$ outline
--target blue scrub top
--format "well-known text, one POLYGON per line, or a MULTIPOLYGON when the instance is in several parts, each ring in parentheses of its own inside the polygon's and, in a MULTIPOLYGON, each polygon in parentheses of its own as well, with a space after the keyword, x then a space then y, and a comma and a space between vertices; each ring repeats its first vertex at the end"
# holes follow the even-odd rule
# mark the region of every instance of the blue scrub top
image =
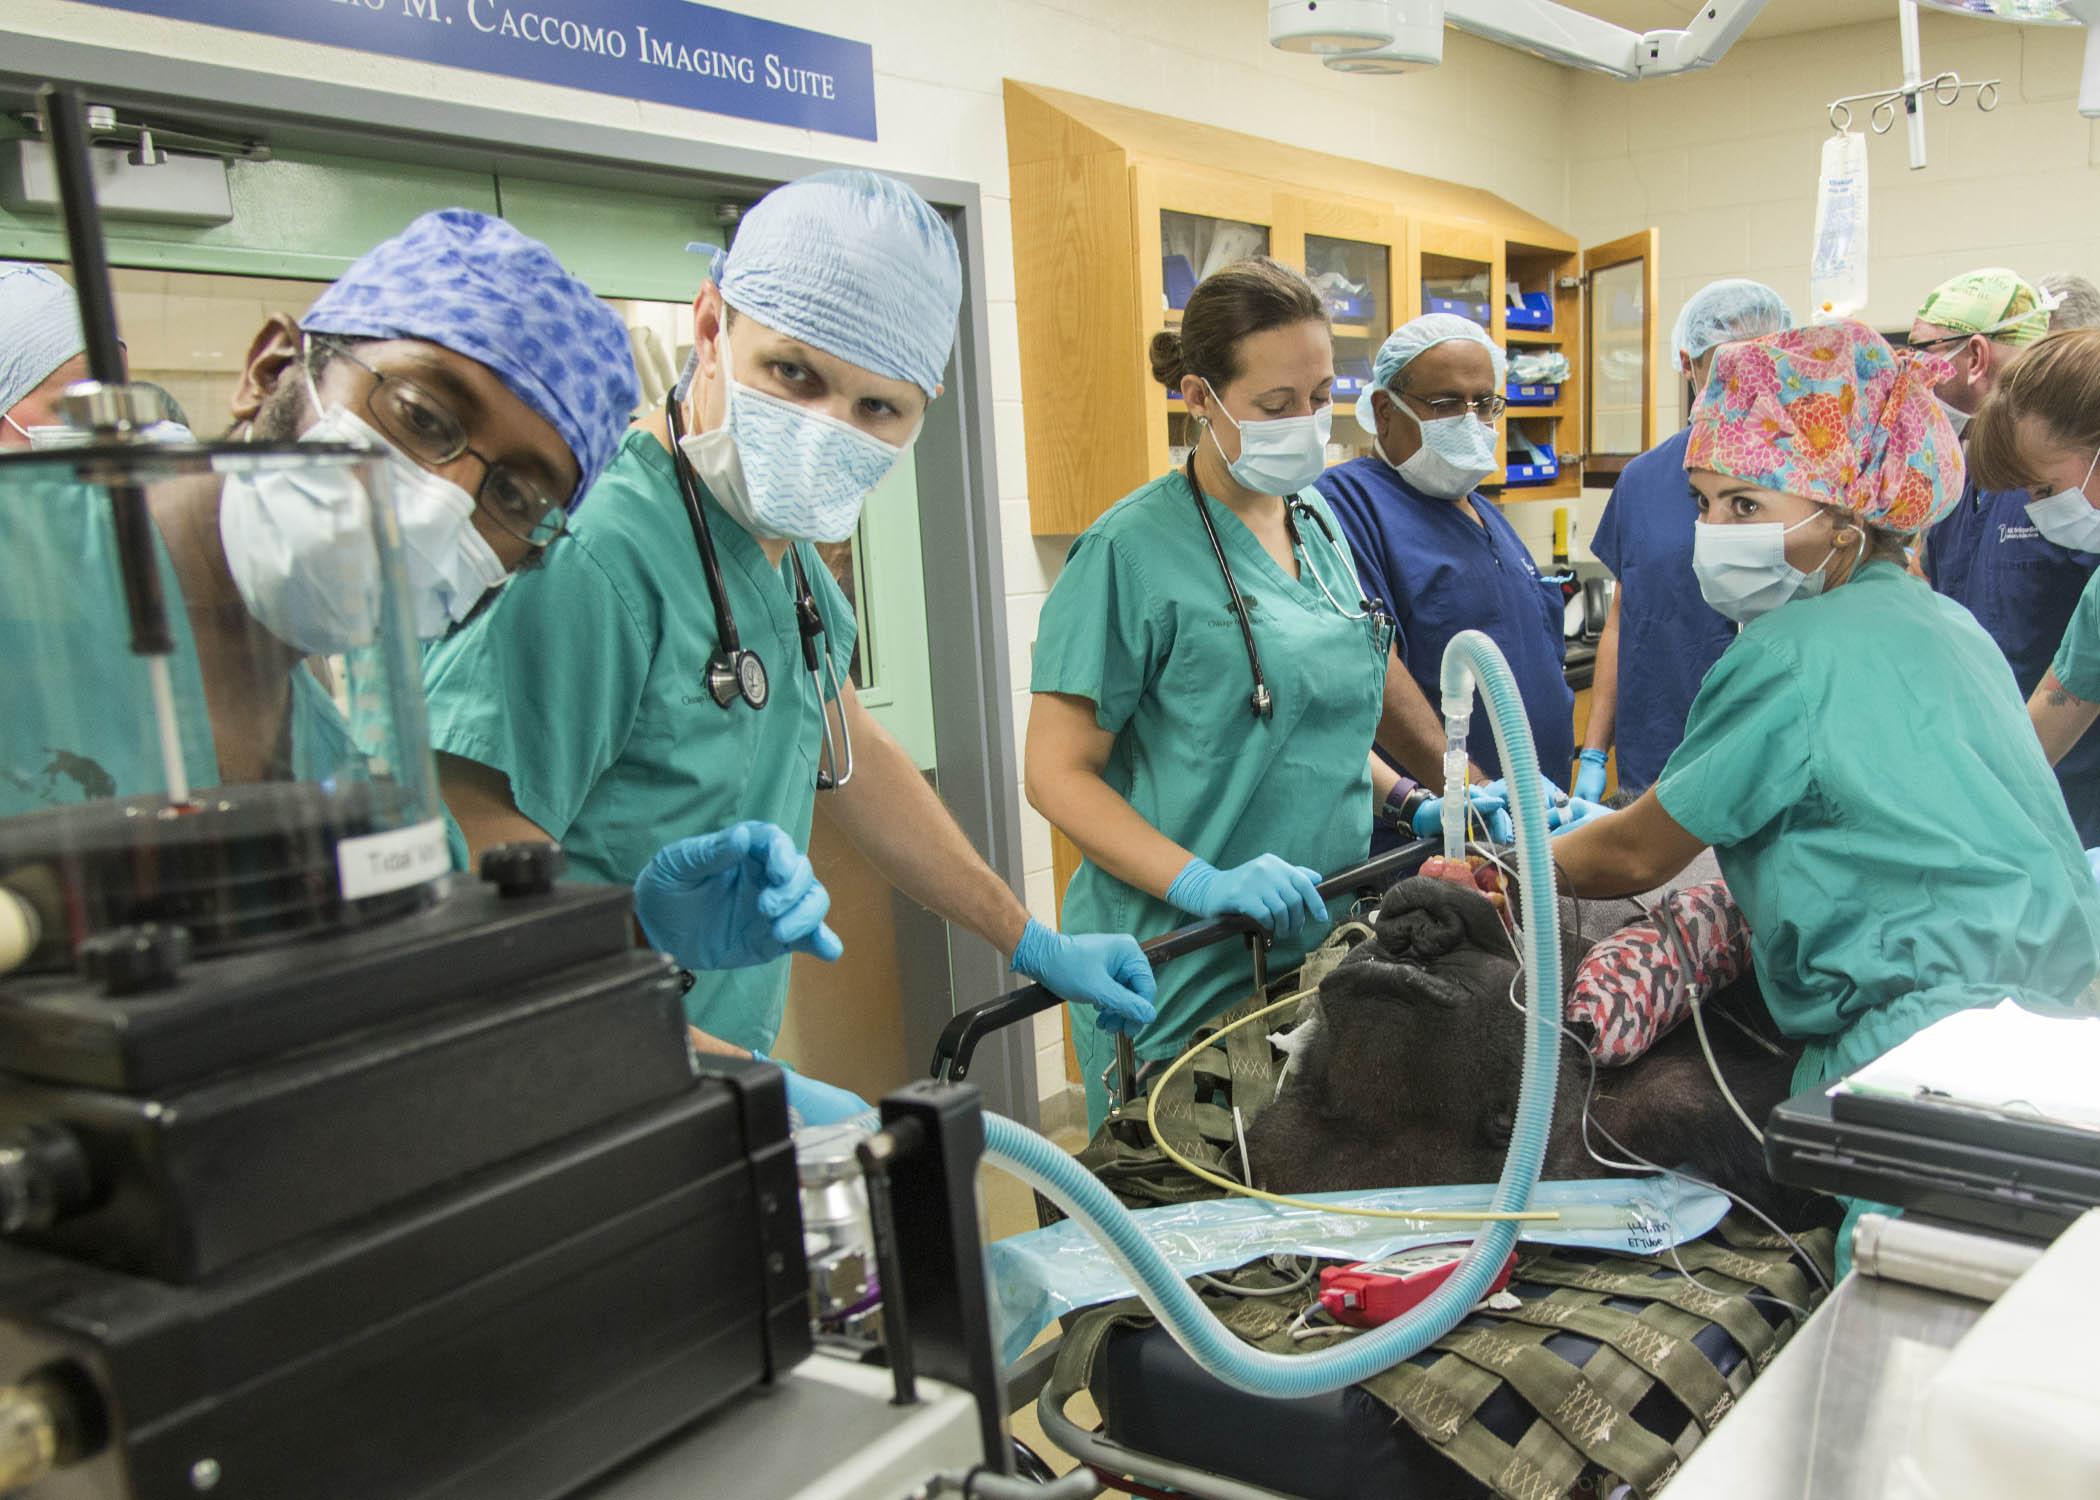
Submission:
MULTIPOLYGON (((2041 537, 2025 512, 2029 495, 2023 490, 1980 492, 1971 482, 1954 510, 1927 533, 1925 570, 1936 591, 1967 607, 2006 656, 2022 696, 2031 695, 2049 668, 2088 580, 2100 564, 2100 555, 2070 550, 2041 537)), ((2059 762, 2054 771, 2080 836, 2087 847, 2100 846, 2100 735, 2088 734, 2059 762)))
MULTIPOLYGON (((1477 525, 1456 502, 1424 495, 1400 479, 1391 466, 1373 455, 1330 468, 1314 486, 1328 501, 1353 554, 1367 593, 1383 600, 1396 618, 1399 656, 1433 708, 1441 708, 1440 670, 1445 649, 1452 637, 1469 628, 1485 632, 1504 653, 1525 706, 1540 766, 1548 778, 1564 785, 1574 759, 1573 692, 1564 678, 1564 603, 1559 587, 1542 580, 1527 548, 1496 506, 1477 493, 1470 498, 1485 525, 1477 525)), ((1502 774, 1484 703, 1476 697, 1468 744, 1470 756, 1492 777, 1502 774)), ((1393 846, 1398 839, 1381 827, 1373 842, 1374 853, 1393 846)))
POLYGON ((1618 690, 1614 735, 1619 786, 1637 792, 1653 784, 1684 735, 1688 712, 1708 671, 1736 637, 1736 626, 1705 603, 1691 561, 1699 506, 1683 465, 1690 435, 1686 428, 1629 462, 1614 486, 1592 539, 1591 550, 1619 584, 1618 690))

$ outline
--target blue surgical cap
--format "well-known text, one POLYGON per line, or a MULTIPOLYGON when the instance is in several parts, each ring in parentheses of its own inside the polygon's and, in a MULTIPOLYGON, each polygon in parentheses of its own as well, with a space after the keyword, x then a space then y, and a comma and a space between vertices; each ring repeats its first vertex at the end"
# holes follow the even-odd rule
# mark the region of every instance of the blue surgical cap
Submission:
POLYGON ((1455 340, 1476 342, 1487 350, 1492 358, 1494 382, 1498 392, 1506 383, 1507 356, 1481 325, 1459 315, 1438 313, 1419 316, 1393 331, 1382 344, 1374 358, 1371 381, 1360 396, 1355 407, 1356 420, 1366 432, 1376 436, 1375 416, 1372 406, 1372 392, 1380 388, 1394 394, 1402 372, 1419 356, 1436 345, 1455 340))
POLYGON ((11 410, 66 362, 84 351, 85 344, 76 296, 70 284, 44 266, 22 262, 0 261, 0 414, 11 410))
POLYGON ((1693 294, 1680 310, 1672 332, 1672 349, 1689 359, 1697 359, 1721 344, 1746 340, 1792 329, 1792 314, 1776 290, 1752 280, 1731 278, 1712 282, 1693 294))
POLYGON ((911 382, 933 398, 954 344, 961 294, 961 268, 954 236, 941 216, 911 188, 887 176, 856 168, 821 172, 777 188, 744 215, 728 252, 716 251, 711 273, 726 303, 737 312, 877 375, 911 382))
POLYGON ((580 280, 566 273, 549 249, 498 218, 464 208, 426 212, 398 235, 364 254, 311 305, 300 324, 308 333, 379 339, 408 338, 433 343, 486 365, 508 389, 561 434, 582 472, 571 506, 585 494, 618 449, 640 393, 628 338, 622 320, 580 280))

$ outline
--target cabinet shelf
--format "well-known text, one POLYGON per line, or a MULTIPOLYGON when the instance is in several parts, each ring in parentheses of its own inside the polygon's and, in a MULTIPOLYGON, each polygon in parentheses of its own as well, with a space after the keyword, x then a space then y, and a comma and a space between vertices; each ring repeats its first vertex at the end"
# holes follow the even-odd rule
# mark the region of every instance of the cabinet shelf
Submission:
POLYGON ((1506 338, 1509 343, 1542 345, 1556 347, 1562 346, 1567 342, 1565 332, 1557 330, 1545 330, 1516 328, 1506 330, 1506 338))

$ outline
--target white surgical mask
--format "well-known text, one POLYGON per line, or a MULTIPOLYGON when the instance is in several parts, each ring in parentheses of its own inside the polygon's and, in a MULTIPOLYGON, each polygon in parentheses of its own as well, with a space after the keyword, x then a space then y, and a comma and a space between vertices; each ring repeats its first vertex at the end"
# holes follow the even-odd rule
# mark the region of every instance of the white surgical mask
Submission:
POLYGON ((721 335, 720 362, 727 388, 725 421, 713 430, 683 436, 679 447, 711 494, 748 533, 763 538, 841 543, 852 535, 868 495, 889 475, 917 438, 895 447, 827 414, 749 387, 736 379, 726 324, 721 335))
POLYGON ((1961 436, 1972 418, 1972 414, 1962 411, 1936 395, 1933 398, 1950 423, 1957 437, 1961 436))
MULTIPOLYGON (((1324 406, 1308 415, 1240 422, 1232 417, 1208 381, 1203 381, 1216 411, 1239 432, 1241 452, 1237 460, 1226 460, 1228 471, 1239 486, 1256 494, 1289 496, 1312 484, 1325 471, 1325 451, 1331 435, 1332 406, 1324 406)), ((1212 442, 1217 445, 1215 429, 1211 429, 1212 442)), ((1224 458, 1222 446, 1218 445, 1220 459, 1224 458)))
POLYGON ((301 436, 301 442, 337 442, 370 449, 386 455, 415 632, 420 639, 434 639, 468 616, 484 594, 507 583, 509 575, 501 559, 474 525, 475 498, 460 486, 414 462, 356 414, 337 404, 301 436))
POLYGON ((1816 519, 1814 514, 1789 527, 1778 523, 1728 524, 1699 523, 1694 530, 1693 568, 1703 598, 1715 611, 1743 625, 1794 599, 1818 596, 1827 584, 1824 568, 1836 550, 1834 546, 1813 572, 1805 573, 1786 562, 1785 537, 1816 519))
POLYGON ((2087 492, 2100 465, 2100 451, 2096 451, 2094 461, 2080 487, 2058 492, 2043 499, 2031 502, 2024 508, 2041 535, 2050 541, 2075 551, 2100 552, 2100 514, 2087 492))
POLYGON ((1468 411, 1453 417, 1424 421, 1398 396, 1390 393, 1395 410, 1415 423, 1423 441, 1419 450, 1397 466, 1385 455, 1382 443, 1377 445, 1380 454, 1402 479, 1426 495, 1451 500, 1463 498, 1495 470, 1495 430, 1468 411))
MULTIPOLYGON (((332 654, 373 640, 380 590, 368 499, 353 469, 307 470, 289 468, 228 476, 221 491, 221 540, 237 586, 251 612, 273 633, 305 654, 332 654)), ((415 633, 433 639, 466 617, 486 593, 509 579, 502 562, 472 523, 475 501, 463 488, 415 463, 355 413, 334 404, 299 436, 302 443, 344 443, 382 454, 387 465, 415 633)), ((308 376, 309 395, 319 410, 319 398, 308 376)))

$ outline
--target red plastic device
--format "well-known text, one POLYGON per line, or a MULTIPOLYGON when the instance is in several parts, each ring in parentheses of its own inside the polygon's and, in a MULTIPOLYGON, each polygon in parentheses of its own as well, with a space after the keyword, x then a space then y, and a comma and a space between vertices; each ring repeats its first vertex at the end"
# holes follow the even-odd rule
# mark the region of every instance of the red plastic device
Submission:
MULTIPOLYGON (((1338 1321, 1356 1327, 1373 1327, 1398 1317, 1427 1298, 1445 1281, 1470 1248, 1463 1244, 1425 1246, 1381 1260, 1322 1270, 1320 1277, 1320 1303, 1338 1321)), ((1516 1264, 1516 1252, 1510 1254, 1485 1295, 1504 1291, 1516 1264)))

